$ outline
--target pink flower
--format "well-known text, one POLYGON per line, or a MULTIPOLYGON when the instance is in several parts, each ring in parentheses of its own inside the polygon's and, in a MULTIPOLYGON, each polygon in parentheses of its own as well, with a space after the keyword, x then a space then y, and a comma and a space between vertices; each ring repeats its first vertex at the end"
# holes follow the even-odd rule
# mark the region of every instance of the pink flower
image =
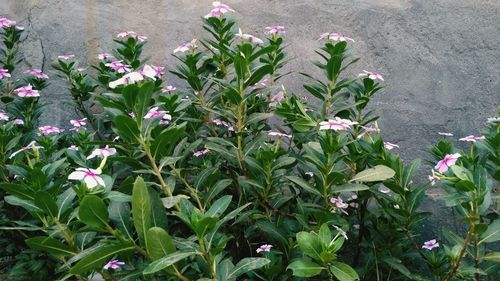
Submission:
POLYGON ((335 225, 332 225, 339 233, 341 235, 347 240, 348 240, 348 236, 347 236, 346 232, 339 227, 335 225))
POLYGON ((9 27, 16 25, 16 22, 8 19, 6 18, 0 18, 0 28, 9 27))
POLYGON ((124 75, 124 76, 116 80, 109 83, 109 87, 112 89, 113 89, 121 85, 126 85, 133 84, 140 81, 144 80, 144 76, 139 72, 131 72, 124 75))
POLYGON ((7 121, 9 120, 9 116, 4 112, 1 112, 0 110, 0 121, 7 121))
POLYGON ((275 26, 266 27, 266 32, 264 33, 271 35, 275 35, 279 36, 280 35, 285 34, 285 30, 284 26, 280 26, 279 25, 275 26))
POLYGON ((281 101, 285 99, 284 92, 282 91, 280 91, 273 96, 272 96, 270 100, 269 107, 276 107, 279 103, 280 105, 281 101))
POLYGON ((196 43, 195 45, 196 39, 194 39, 190 42, 184 43, 179 46, 175 49, 174 49, 173 53, 181 52, 183 53, 194 50, 196 47, 196 43))
POLYGON ((164 69, 164 67, 155 66, 151 65, 145 65, 142 71, 140 71, 141 74, 154 80, 156 80, 156 78, 160 78, 165 74, 164 69))
POLYGON ((38 128, 39 132, 39 135, 43 135, 46 136, 50 134, 58 134, 63 132, 65 130, 54 126, 43 126, 38 128))
POLYGON ((460 141, 475 142, 479 140, 484 140, 485 138, 485 136, 476 136, 470 135, 459 139, 460 141))
POLYGON ((323 33, 318 40, 328 39, 328 40, 345 42, 346 41, 350 41, 354 42, 354 40, 352 38, 348 37, 341 33, 331 32, 329 33, 323 33))
POLYGON ((35 90, 31 87, 33 86, 29 84, 26 86, 25 86, 15 89, 14 92, 18 97, 39 97, 40 95, 38 91, 39 90, 35 90))
POLYGON ((70 180, 76 180, 83 181, 89 189, 93 189, 97 186, 105 186, 105 183, 103 179, 99 176, 102 172, 101 168, 95 169, 82 168, 78 168, 68 176, 69 181, 70 180))
POLYGON ((167 114, 167 111, 159 110, 158 111, 159 107, 152 107, 144 117, 144 119, 148 119, 158 117, 162 117, 167 114))
POLYGON ((62 55, 58 56, 58 59, 68 61, 66 60, 70 60, 76 57, 74 56, 76 55, 71 54, 69 55, 62 55))
POLYGON ((78 151, 79 149, 76 145, 72 145, 66 149, 73 151, 78 151))
POLYGON ((118 261, 120 260, 110 260, 104 267, 105 270, 108 270, 110 268, 115 270, 120 268, 120 267, 126 263, 122 262, 118 261))
POLYGON ((426 241, 422 247, 423 248, 428 249, 426 250, 431 250, 435 248, 439 247, 439 244, 436 239, 431 239, 433 240, 426 241))
MULTIPOLYGON (((344 209, 348 208, 348 204, 344 203, 344 202, 340 197, 336 198, 331 196, 330 201, 336 208, 340 209, 344 209)), ((345 212, 344 210, 343 212, 345 212)))
POLYGON ((131 70, 130 65, 124 64, 122 60, 117 60, 119 61, 113 61, 110 63, 106 63, 105 66, 109 67, 116 71, 117 73, 121 73, 130 72, 131 70))
POLYGON ((234 35, 240 37, 242 40, 250 42, 254 44, 263 44, 264 42, 264 41, 252 35, 248 34, 243 34, 241 30, 240 28, 239 31, 237 34, 234 35))
POLYGON ((173 85, 169 85, 164 88, 162 90, 163 93, 170 93, 174 91, 176 91, 176 87, 172 86, 173 85))
POLYGON ((268 132, 268 136, 277 136, 281 138, 282 137, 292 138, 292 135, 285 134, 280 132, 268 132))
POLYGON ((443 173, 447 171, 449 167, 453 166, 461 156, 459 153, 454 153, 456 154, 448 154, 441 160, 440 160, 434 168, 434 169, 438 170, 439 173, 443 173))
POLYGON ((348 129, 353 125, 358 123, 359 122, 354 122, 350 120, 346 119, 342 119, 338 117, 335 117, 335 119, 331 119, 327 121, 324 121, 319 123, 320 126, 320 130, 329 130, 340 131, 348 129))
POLYGON ((452 137, 454 135, 452 133, 440 132, 438 132, 439 135, 444 136, 452 137))
POLYGON ((133 118, 135 118, 135 113, 133 112, 129 112, 128 115, 133 118))
POLYGON ((395 148, 399 148, 399 145, 394 144, 389 142, 384 142, 384 145, 385 149, 390 150, 394 149, 395 148))
POLYGON ((257 253, 266 252, 270 252, 273 246, 269 244, 263 244, 265 245, 261 245, 256 251, 257 253))
POLYGON ((213 9, 204 17, 207 18, 213 17, 217 17, 221 16, 229 11, 234 12, 235 12, 234 10, 227 5, 222 3, 218 1, 216 1, 212 3, 213 9))
POLYGON ((141 36, 136 33, 137 32, 131 31, 124 31, 126 32, 122 32, 117 35, 117 38, 125 38, 129 37, 133 38, 138 41, 141 42, 143 42, 147 40, 147 37, 145 36, 141 36))
POLYGON ((359 74, 358 77, 367 77, 373 80, 380 79, 378 80, 384 81, 384 80, 381 74, 377 72, 373 71, 369 71, 363 70, 364 73, 359 74))
POLYGON ((109 148, 109 146, 107 145, 103 148, 98 148, 92 151, 92 153, 86 158, 87 160, 92 159, 96 157, 103 158, 111 156, 117 153, 115 148, 109 148))
POLYGON ((112 57, 112 55, 108 53, 105 52, 103 53, 98 54, 98 59, 101 60, 107 60, 112 57))
POLYGON ((24 121, 21 119, 15 119, 14 122, 15 125, 24 125, 24 121))
POLYGON ((205 149, 197 151, 192 155, 196 157, 201 157, 208 153, 209 151, 206 147, 205 149))
POLYGON ((222 124, 225 122, 219 119, 214 119, 212 122, 218 126, 224 125, 222 124))
POLYGON ((364 135, 371 133, 378 133, 381 131, 378 128, 370 126, 371 127, 360 126, 364 129, 363 130, 360 134, 361 135, 358 135, 357 139, 361 139, 364 135))
POLYGON ((0 68, 0 79, 11 77, 11 75, 8 71, 7 69, 0 68))
POLYGON ((231 124, 225 121, 218 119, 214 119, 212 122, 218 126, 223 126, 227 128, 229 132, 230 131, 234 131, 233 125, 232 127, 231 124))
POLYGON ((9 156, 9 159, 11 159, 17 155, 18 154, 22 152, 26 151, 30 149, 36 150, 38 149, 42 149, 43 147, 41 146, 37 146, 35 141, 32 141, 26 146, 22 148, 21 149, 14 152, 9 156))
POLYGON ((86 118, 81 118, 83 119, 70 120, 70 122, 75 128, 79 128, 86 125, 86 122, 84 122, 88 119, 86 118))
POLYGON ((30 70, 26 70, 24 73, 30 74, 36 77, 36 78, 43 79, 48 79, 49 77, 49 76, 43 73, 42 70, 38 69, 29 69, 30 70))

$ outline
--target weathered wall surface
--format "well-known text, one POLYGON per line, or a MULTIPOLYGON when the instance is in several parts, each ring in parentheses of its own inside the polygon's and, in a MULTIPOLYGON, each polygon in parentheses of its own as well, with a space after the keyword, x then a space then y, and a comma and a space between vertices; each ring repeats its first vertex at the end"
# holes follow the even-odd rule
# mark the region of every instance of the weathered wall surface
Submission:
MULTIPOLYGON (((265 0, 226 0, 237 12, 235 16, 244 32, 262 36, 265 26, 277 24, 287 27, 288 54, 291 59, 288 69, 296 71, 312 70, 313 49, 320 45, 316 40, 321 33, 332 31, 342 32, 354 38, 353 53, 363 58, 353 70, 356 74, 364 69, 380 71, 386 79, 385 89, 376 99, 374 104, 381 116, 380 124, 386 140, 399 144, 403 158, 426 157, 427 147, 436 141, 438 131, 451 132, 458 136, 478 133, 487 118, 495 113, 500 103, 500 0, 265 0)), ((84 64, 95 62, 97 54, 111 49, 113 37, 120 31, 133 30, 150 37, 145 52, 154 64, 172 66, 175 60, 169 55, 176 46, 195 37, 204 37, 200 18, 210 10, 211 0, 145 0, 137 1, 115 0, 0 0, 0 15, 25 23, 28 36, 24 43, 27 66, 42 67, 50 74, 50 62, 60 54, 76 54, 84 64)), ((44 123, 57 124, 66 123, 72 112, 67 112, 72 99, 65 90, 63 81, 56 80, 44 94, 49 102, 44 123)), ((291 92, 302 94, 302 78, 296 72, 283 81, 291 92)))

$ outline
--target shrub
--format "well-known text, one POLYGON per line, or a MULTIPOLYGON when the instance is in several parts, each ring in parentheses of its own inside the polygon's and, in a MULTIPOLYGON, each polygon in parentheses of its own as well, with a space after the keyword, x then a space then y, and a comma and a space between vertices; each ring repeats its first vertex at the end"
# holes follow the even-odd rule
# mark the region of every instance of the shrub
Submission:
POLYGON ((377 125, 375 111, 366 109, 370 100, 381 88, 382 75, 367 70, 355 78, 346 77, 345 70, 359 61, 351 57, 348 46, 354 40, 340 33, 324 33, 316 64, 325 76, 319 79, 303 72, 307 99, 289 93, 280 82, 287 59, 283 41, 284 27, 268 27, 265 41, 236 29, 234 20, 225 15, 233 9, 215 1, 214 8, 202 19, 209 38, 184 43, 173 51, 179 63, 170 73, 185 82, 185 89, 164 84, 165 68, 148 64, 140 57, 148 38, 131 31, 118 34, 114 52, 99 54, 99 62, 88 71, 81 68, 73 55, 59 55, 52 67, 66 81, 80 119, 70 120, 71 129, 67 130, 39 122, 48 77, 41 70, 31 69, 23 79, 13 80, 17 50, 23 29, 7 19, 0 19, 4 42, 0 85, 5 111, 1 111, 1 187, 3 200, 1 209, 3 256, 7 257, 14 276, 35 277, 39 280, 90 280, 100 276, 106 280, 383 280, 496 280, 500 253, 488 248, 488 243, 500 240, 500 221, 498 217, 498 195, 493 194, 500 177, 500 118, 492 118, 486 136, 463 138, 471 143, 470 152, 460 151, 443 138, 431 151, 437 161, 429 181, 414 179, 420 166, 419 159, 407 164, 389 150, 398 146, 382 140, 377 125), (446 194, 441 197, 469 228, 464 236, 445 230, 446 241, 424 240, 422 223, 430 214, 419 209, 429 187, 439 180, 446 194))

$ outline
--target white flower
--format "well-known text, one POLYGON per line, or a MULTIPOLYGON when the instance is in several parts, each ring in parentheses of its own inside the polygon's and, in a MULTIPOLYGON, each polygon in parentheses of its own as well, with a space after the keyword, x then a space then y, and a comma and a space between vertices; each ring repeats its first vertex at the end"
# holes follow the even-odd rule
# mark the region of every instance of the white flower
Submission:
POLYGON ((43 147, 41 146, 37 146, 35 145, 36 143, 37 142, 33 141, 26 146, 12 153, 9 157, 10 160, 18 154, 27 150, 32 149, 43 149, 43 147))
POLYGON ((331 119, 327 121, 323 121, 319 123, 320 127, 320 130, 331 130, 340 131, 348 129, 353 125, 359 123, 346 119, 342 119, 338 117, 333 118, 335 119, 331 119))
POLYGON ((500 117, 490 117, 492 118, 487 118, 487 123, 499 123, 500 121, 500 117))
POLYGON ((124 85, 133 84, 140 81, 144 80, 144 76, 141 73, 137 72, 132 72, 128 73, 122 77, 116 80, 109 83, 109 87, 113 89, 117 87, 117 86, 124 85))
POLYGON ((115 148, 109 148, 109 146, 107 144, 106 147, 102 148, 98 148, 93 151, 92 152, 86 159, 91 159, 96 157, 103 158, 111 156, 117 153, 115 148))
POLYGON ((394 144, 389 142, 384 142, 384 146, 387 150, 391 150, 395 148, 399 148, 399 145, 394 144))
POLYGON ((102 172, 100 168, 96 169, 80 168, 78 168, 68 176, 68 179, 73 180, 77 180, 84 181, 84 182, 89 189, 92 189, 97 186, 105 186, 104 180, 99 176, 102 172))
POLYGON ((238 33, 234 35, 237 36, 244 40, 248 41, 254 44, 263 44, 264 42, 264 41, 252 35, 248 34, 243 34, 240 28, 238 33))
POLYGON ((268 132, 268 136, 274 136, 283 137, 292 138, 292 135, 285 134, 280 132, 274 132, 270 131, 272 132, 268 132))

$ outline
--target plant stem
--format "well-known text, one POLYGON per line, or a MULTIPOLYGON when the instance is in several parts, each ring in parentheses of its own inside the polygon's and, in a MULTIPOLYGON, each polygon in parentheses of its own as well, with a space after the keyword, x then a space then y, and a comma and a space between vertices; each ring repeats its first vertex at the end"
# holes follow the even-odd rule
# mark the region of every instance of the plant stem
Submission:
POLYGON ((472 236, 474 232, 474 223, 472 222, 469 227, 466 238, 465 239, 457 260, 452 264, 452 269, 446 278, 445 281, 451 281, 453 277, 454 277, 456 273, 465 254, 467 247, 472 236))

